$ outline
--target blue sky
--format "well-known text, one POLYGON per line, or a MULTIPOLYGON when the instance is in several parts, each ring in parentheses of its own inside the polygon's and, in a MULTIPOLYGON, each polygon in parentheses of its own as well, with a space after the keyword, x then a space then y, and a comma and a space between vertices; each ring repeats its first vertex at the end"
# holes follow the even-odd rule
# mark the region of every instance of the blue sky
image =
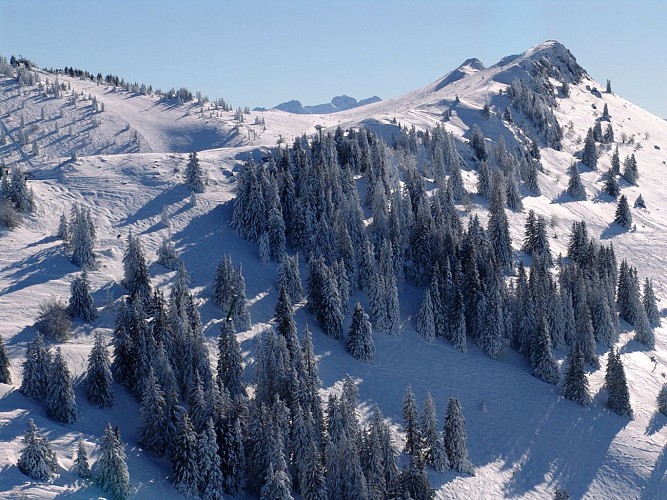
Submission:
POLYGON ((663 118, 667 118, 667 29, 667 2, 661 1, 480 0, 438 1, 371 0, 307 1, 223 1, 59 0, 0 0, 0 55, 21 54, 46 67, 73 66, 95 72, 109 73, 165 89, 184 86, 212 97, 223 97, 235 106, 271 106, 296 97, 306 104, 326 102, 335 95, 346 94, 359 98, 377 95, 385 99, 416 89, 437 79, 470 57, 477 57, 489 66, 507 54, 519 53, 545 40, 554 38, 565 44, 595 79, 602 83, 611 78, 614 91, 663 118))

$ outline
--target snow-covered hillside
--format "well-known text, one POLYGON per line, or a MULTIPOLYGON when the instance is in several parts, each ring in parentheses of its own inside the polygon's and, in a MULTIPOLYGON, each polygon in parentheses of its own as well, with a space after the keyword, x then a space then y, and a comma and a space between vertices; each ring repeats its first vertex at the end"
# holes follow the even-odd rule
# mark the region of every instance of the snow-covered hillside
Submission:
MULTIPOLYGON (((562 149, 541 148, 540 196, 524 196, 522 212, 507 211, 513 245, 518 259, 528 209, 546 217, 552 252, 565 255, 572 222, 585 220, 590 235, 614 246, 617 258, 636 266, 640 278, 652 277, 662 317, 667 306, 667 212, 667 122, 644 111, 591 79, 562 45, 549 41, 487 67, 472 59, 435 82, 404 96, 329 115, 298 115, 275 110, 253 111, 240 123, 233 113, 190 104, 170 105, 150 96, 135 95, 62 75, 58 79, 71 87, 62 98, 44 97, 38 86, 21 88, 9 77, 0 81, 0 121, 7 139, 1 149, 6 167, 19 165, 29 173, 37 207, 16 230, 0 230, 0 330, 11 360, 12 385, 0 384, 0 492, 2 498, 89 498, 104 495, 101 489, 69 472, 80 436, 94 459, 107 421, 119 427, 126 444, 133 495, 137 498, 181 498, 170 483, 168 460, 154 460, 136 444, 140 405, 117 384, 115 408, 102 410, 87 403, 83 386, 76 386, 79 422, 64 426, 46 417, 43 407, 18 392, 26 346, 33 337, 40 303, 52 296, 68 299, 70 282, 81 270, 69 261, 61 241, 55 237, 61 213, 68 214, 74 201, 91 210, 97 233, 98 269, 89 276, 100 318, 91 325, 75 321, 72 338, 60 345, 72 374, 82 377, 96 331, 111 339, 114 325, 114 307, 126 291, 120 283, 123 276, 122 258, 128 233, 139 235, 150 264, 154 286, 169 289, 175 273, 153 262, 162 238, 170 234, 188 270, 211 354, 217 352, 215 345, 224 314, 213 304, 210 286, 219 260, 226 253, 243 266, 253 329, 239 334, 247 380, 252 383, 259 336, 275 315, 277 264, 261 264, 256 244, 243 240, 230 225, 239 165, 251 156, 260 161, 269 148, 306 134, 367 126, 391 143, 402 125, 424 131, 440 124, 457 138, 457 148, 469 167, 462 172, 466 188, 474 193, 478 174, 468 142, 473 125, 479 126, 492 149, 502 135, 510 150, 527 143, 536 131, 517 112, 511 124, 502 115, 511 102, 506 90, 515 78, 529 79, 535 68, 548 68, 547 77, 557 91, 564 80, 569 83, 569 97, 556 92, 554 114, 563 130, 562 149), (634 153, 641 174, 636 186, 621 181, 622 192, 632 203, 641 193, 647 208, 632 208, 635 229, 624 232, 612 223, 617 203, 600 191, 616 145, 621 159, 634 153), (43 484, 29 479, 16 468, 22 433, 31 417, 49 436, 59 459, 58 477, 43 484), (597 122, 606 104, 615 133, 614 144, 599 146, 598 170, 580 169, 588 199, 578 202, 563 194, 568 184, 568 168, 582 149, 588 128, 597 122), (183 179, 188 151, 196 150, 210 181, 194 205, 183 179), (92 96, 106 109, 94 111, 92 96), (162 213, 169 213, 170 227, 164 226, 162 213), (30 138, 19 145, 21 130, 30 138), (489 117, 483 115, 484 105, 489 103, 489 117), (75 103, 71 93, 82 93, 75 103)), ((477 475, 428 471, 438 498, 551 498, 556 487, 567 488, 573 498, 660 499, 667 495, 667 416, 657 413, 655 399, 667 376, 667 325, 657 326, 655 350, 636 342, 631 327, 622 321, 619 348, 628 379, 634 419, 623 418, 605 407, 605 349, 598 347, 602 368, 589 374, 593 403, 586 408, 560 397, 559 388, 532 377, 527 361, 513 349, 498 361, 488 357, 472 342, 464 355, 443 339, 428 343, 415 332, 414 322, 424 290, 404 283, 399 290, 402 323, 400 337, 375 334, 375 363, 359 363, 348 354, 343 343, 326 338, 302 302, 295 315, 301 337, 307 325, 314 335, 324 392, 340 392, 342 379, 349 373, 359 385, 361 418, 366 420, 377 403, 401 442, 403 392, 411 383, 420 405, 430 390, 442 421, 449 396, 460 398, 466 419, 469 455, 477 475)), ((477 214, 486 225, 488 203, 474 195, 470 203, 456 206, 462 215, 477 214)), ((561 366, 568 352, 553 351, 561 366)), ((56 77, 40 72, 42 82, 56 77)), ((367 304, 365 293, 354 297, 367 304)))

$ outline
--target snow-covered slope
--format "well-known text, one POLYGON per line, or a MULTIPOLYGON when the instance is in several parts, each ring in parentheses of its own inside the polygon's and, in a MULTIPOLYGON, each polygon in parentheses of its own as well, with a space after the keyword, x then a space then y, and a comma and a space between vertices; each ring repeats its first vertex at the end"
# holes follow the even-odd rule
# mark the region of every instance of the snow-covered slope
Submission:
MULTIPOLYGON (((71 279, 80 271, 66 257, 60 241, 53 238, 60 214, 69 211, 74 200, 93 210, 98 236, 99 269, 89 276, 101 317, 93 326, 76 323, 73 338, 61 345, 72 372, 82 375, 95 331, 110 337, 113 326, 112 303, 123 294, 121 260, 128 231, 138 234, 148 256, 153 256, 167 229, 160 222, 163 210, 170 212, 172 237, 186 264, 211 347, 219 331, 221 312, 212 304, 209 287, 218 259, 228 252, 243 265, 254 329, 239 336, 245 362, 252 372, 258 334, 274 314, 276 266, 259 262, 256 246, 241 239, 229 225, 234 195, 234 166, 263 147, 323 128, 371 126, 390 139, 398 124, 425 129, 442 123, 444 111, 453 110, 445 128, 464 140, 475 123, 492 142, 503 136, 509 146, 526 140, 526 129, 499 118, 509 99, 498 92, 545 61, 571 84, 569 98, 558 97, 555 113, 564 131, 562 151, 542 148, 541 196, 524 198, 524 212, 508 214, 515 248, 519 248, 528 208, 548 217, 552 249, 563 254, 572 221, 586 220, 591 235, 613 243, 618 258, 627 258, 642 276, 653 277, 661 311, 667 306, 667 185, 663 181, 667 168, 667 123, 614 94, 596 93, 586 89, 603 88, 575 66, 568 50, 556 42, 545 42, 518 56, 509 57, 487 68, 474 59, 433 83, 404 96, 331 115, 295 115, 279 111, 253 112, 239 125, 231 114, 192 106, 168 106, 151 97, 125 94, 93 83, 61 76, 75 91, 97 97, 107 110, 96 115, 89 113, 90 101, 69 104, 65 99, 41 98, 36 88, 19 88, 5 79, 0 98, 0 117, 10 140, 2 149, 7 166, 18 162, 30 170, 38 209, 18 229, 0 232, 0 327, 12 361, 13 386, 0 385, 0 497, 13 498, 98 497, 102 491, 65 470, 72 462, 79 436, 90 446, 99 442, 106 421, 119 426, 127 446, 131 478, 136 498, 180 498, 168 481, 169 463, 152 459, 135 444, 139 405, 118 386, 118 403, 113 410, 100 410, 87 403, 82 388, 76 388, 80 417, 76 424, 60 425, 45 417, 43 408, 17 392, 26 344, 31 339, 40 302, 50 296, 67 298, 71 279), (607 103, 621 158, 634 152, 641 173, 637 186, 621 186, 631 203, 640 192, 648 208, 632 210, 637 230, 618 234, 611 225, 616 204, 600 193, 602 172, 609 167, 611 150, 602 149, 598 171, 582 171, 589 200, 576 202, 560 195, 567 185, 566 170, 587 133, 607 103), (31 481, 14 467, 21 447, 20 436, 29 417, 49 433, 62 468, 58 477, 45 485, 31 481), (193 207, 182 183, 187 151, 207 149, 199 156, 210 177, 209 185, 193 207), (21 113, 33 137, 45 136, 36 157, 29 147, 15 148, 21 113), (48 136, 60 111, 64 110, 59 134, 48 136), (484 103, 491 103, 491 117, 482 117, 484 103), (76 162, 68 161, 74 149, 83 156, 76 162), (100 125, 90 127, 94 116, 100 116, 100 125), (130 144, 132 130, 141 139, 130 144)), ((376 334, 376 363, 360 364, 347 354, 343 345, 326 338, 301 306, 296 318, 301 333, 307 323, 313 332, 325 391, 338 390, 346 372, 358 381, 363 412, 378 404, 393 424, 401 424, 401 399, 406 386, 411 383, 420 402, 432 391, 442 420, 448 396, 460 398, 466 416, 470 457, 477 469, 476 476, 429 473, 440 498, 549 498, 557 485, 567 487, 573 498, 664 498, 667 491, 667 417, 655 412, 655 397, 667 374, 667 327, 656 328, 656 348, 650 351, 634 340, 626 324, 619 345, 629 384, 635 419, 623 418, 605 408, 604 365, 589 378, 595 402, 586 409, 559 397, 558 389, 531 376, 527 363, 515 352, 493 361, 474 346, 463 355, 444 342, 427 343, 415 333, 412 321, 421 299, 421 289, 401 287, 402 335, 396 338, 376 334)), ((168 285, 174 274, 155 263, 150 267, 156 286, 168 285)), ((474 190, 475 171, 463 171, 467 187, 474 190)), ((473 204, 467 208, 485 217, 483 207, 473 204)), ((460 153, 471 156, 463 141, 460 153)))

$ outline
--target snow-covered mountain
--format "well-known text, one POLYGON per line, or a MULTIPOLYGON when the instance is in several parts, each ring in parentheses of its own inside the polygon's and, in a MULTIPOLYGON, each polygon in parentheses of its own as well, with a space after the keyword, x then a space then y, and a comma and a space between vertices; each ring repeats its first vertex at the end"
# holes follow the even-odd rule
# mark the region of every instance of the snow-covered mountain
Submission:
POLYGON ((316 105, 308 105, 304 106, 300 101, 296 100, 287 101, 277 105, 272 108, 283 111, 296 114, 326 114, 335 113, 367 105, 372 103, 381 101, 380 97, 374 96, 358 101, 354 98, 346 95, 341 95, 333 98, 330 102, 316 105))
MULTIPOLYGON (((212 103, 174 103, 149 95, 136 95, 91 81, 37 71, 39 81, 19 86, 15 78, 0 78, 0 126, 4 141, 0 149, 5 167, 21 166, 28 174, 37 206, 17 229, 0 231, 0 330, 10 356, 13 385, 0 384, 0 496, 7 498, 90 498, 104 494, 97 486, 69 472, 80 436, 95 460, 106 421, 119 426, 126 444, 133 494, 137 498, 181 498, 170 484, 168 460, 155 460, 138 446, 139 404, 117 384, 115 407, 103 410, 87 403, 83 386, 76 386, 79 422, 65 426, 47 418, 42 406, 18 392, 27 343, 33 338, 40 304, 51 296, 68 299, 70 283, 81 270, 70 262, 61 241, 55 237, 61 213, 69 214, 74 201, 91 210, 97 234, 98 269, 88 274, 100 318, 90 325, 75 320, 71 339, 58 345, 76 379, 83 375, 96 331, 112 339, 115 306, 126 291, 121 284, 126 235, 138 234, 149 261, 153 285, 168 290, 176 274, 153 262, 163 238, 170 235, 188 271, 210 352, 214 354, 223 314, 213 303, 210 287, 219 259, 226 254, 243 267, 253 328, 239 334, 248 383, 253 381, 259 336, 275 316, 277 264, 260 262, 257 245, 241 238, 230 225, 240 163, 252 156, 259 163, 275 145, 291 144, 295 138, 365 126, 392 144, 414 127, 419 132, 439 126, 452 133, 463 162, 463 185, 474 194, 480 167, 469 142, 476 125, 493 152, 501 137, 511 152, 537 141, 541 146, 540 196, 523 191, 523 211, 507 211, 516 260, 530 261, 520 250, 529 209, 546 218, 553 257, 566 254, 572 222, 585 220, 590 236, 613 246, 619 261, 626 258, 642 278, 652 278, 663 320, 655 329, 656 345, 652 350, 633 340, 633 327, 622 321, 619 348, 628 379, 634 419, 618 416, 605 406, 606 349, 598 347, 602 366, 588 375, 594 402, 586 408, 560 397, 560 388, 535 379, 526 360, 513 349, 497 361, 488 357, 471 340, 467 354, 460 353, 446 340, 427 342, 414 331, 424 288, 405 283, 399 287, 401 322, 399 337, 375 334, 375 363, 359 363, 346 352, 344 344, 326 338, 303 303, 297 307, 296 318, 300 336, 308 325, 314 336, 324 394, 341 392, 341 381, 347 373, 357 382, 360 399, 359 416, 365 422, 376 404, 382 409, 402 450, 402 396, 410 383, 420 404, 430 390, 442 421, 449 396, 460 398, 466 419, 470 459, 476 468, 476 476, 428 470, 438 498, 551 498, 556 487, 567 488, 573 498, 664 498, 667 491, 667 416, 657 413, 655 399, 667 375, 667 330, 664 319, 667 291, 667 184, 663 182, 667 163, 667 122, 621 98, 622 88, 607 94, 605 86, 591 78, 562 43, 548 41, 487 67, 474 58, 432 83, 403 96, 353 107, 345 98, 332 101, 336 114, 271 110, 245 113, 216 109, 212 103), (21 435, 30 417, 48 435, 58 456, 58 476, 45 483, 30 480, 15 467, 22 447, 21 435), (622 232, 612 223, 617 204, 601 190, 615 147, 621 159, 634 154, 641 174, 635 186, 621 180, 621 190, 631 203, 641 194, 647 208, 632 208, 634 229, 622 232), (614 132, 614 142, 599 145, 598 170, 579 167, 588 198, 579 201, 563 194, 568 186, 568 168, 581 155, 588 129, 601 121, 605 106, 614 132), (188 152, 197 150, 209 184, 193 205, 184 177, 188 152), (546 104, 542 128, 512 100, 511 87, 518 81, 546 104), (47 92, 56 81, 63 89, 59 99, 47 92), (169 228, 163 222, 163 213, 169 214, 169 228)), ((460 216, 477 215, 486 226, 488 202, 474 195, 468 202, 456 204, 460 216)), ((562 370, 567 351, 553 350, 562 370)), ((427 190, 435 189, 434 178, 426 176, 427 190)), ((367 305, 365 293, 353 295, 367 305)), ((364 175, 356 180, 365 187, 364 175)))

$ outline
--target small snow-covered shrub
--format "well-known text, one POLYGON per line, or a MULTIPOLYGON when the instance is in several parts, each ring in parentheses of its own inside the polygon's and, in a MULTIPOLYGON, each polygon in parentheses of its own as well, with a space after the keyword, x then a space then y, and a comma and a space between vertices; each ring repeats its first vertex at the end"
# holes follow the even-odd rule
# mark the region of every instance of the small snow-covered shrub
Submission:
POLYGON ((67 305, 61 300, 52 297, 40 304, 39 311, 39 315, 37 319, 36 326, 43 335, 48 338, 59 341, 68 339, 70 333, 71 321, 67 305))

